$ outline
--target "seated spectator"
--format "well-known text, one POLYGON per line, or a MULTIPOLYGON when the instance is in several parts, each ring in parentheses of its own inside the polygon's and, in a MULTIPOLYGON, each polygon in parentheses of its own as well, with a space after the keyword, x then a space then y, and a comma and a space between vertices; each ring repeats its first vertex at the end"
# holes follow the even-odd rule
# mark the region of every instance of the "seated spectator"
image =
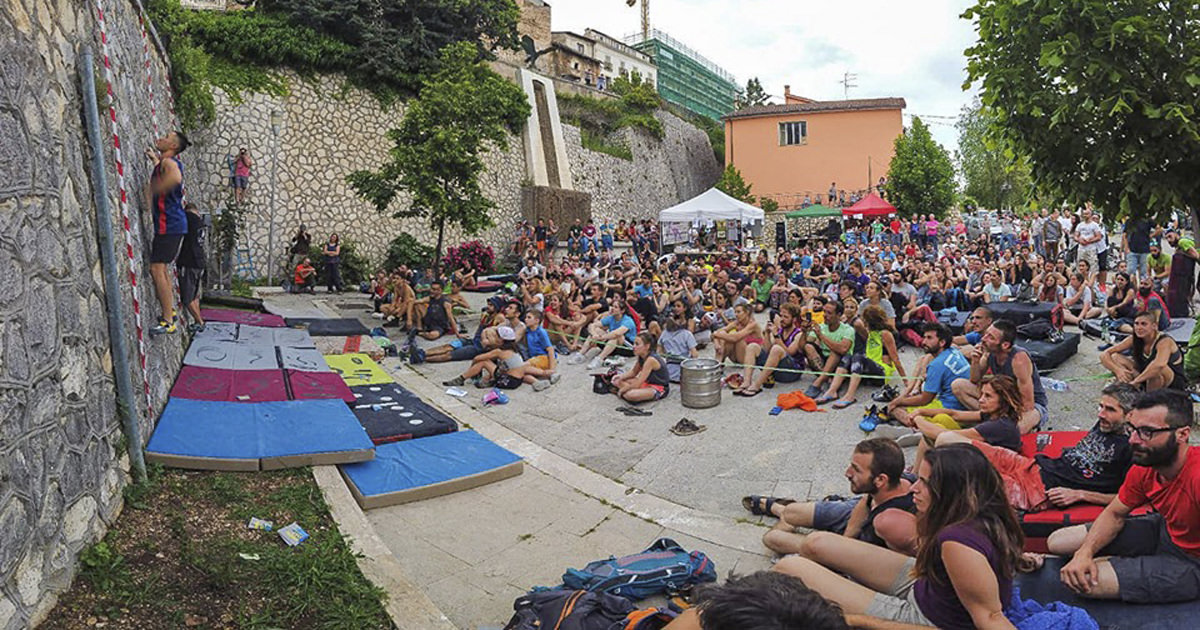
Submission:
MULTIPOLYGON (((496 300, 488 300, 481 315, 479 325, 473 338, 469 339, 457 338, 448 343, 433 347, 425 350, 425 362, 435 363, 470 360, 488 350, 494 349, 501 345, 503 338, 496 335, 499 327, 506 324, 504 315, 496 311, 498 304, 496 300)), ((514 348, 517 342, 516 330, 509 326, 509 330, 513 330, 514 348)))
POLYGON ((769 306, 770 296, 770 292, 775 285, 775 281, 768 277, 767 270, 763 269, 757 272, 754 279, 750 284, 753 294, 753 307, 755 312, 763 312, 769 306))
POLYGON ((427 340, 435 340, 458 329, 451 304, 444 294, 444 286, 441 280, 434 279, 430 284, 428 297, 416 300, 414 304, 415 313, 414 320, 419 326, 417 331, 420 336, 427 340))
POLYGON ((960 410, 965 409, 954 393, 952 384, 956 379, 965 378, 970 374, 970 364, 952 344, 953 337, 949 328, 940 323, 929 323, 923 328, 922 349, 932 357, 926 366, 923 386, 919 392, 911 391, 887 403, 886 410, 889 416, 903 424, 907 424, 908 416, 921 407, 960 410))
POLYGON ((453 280, 459 283, 462 288, 468 290, 475 288, 477 281, 477 273, 472 263, 468 260, 463 260, 459 268, 453 272, 453 280))
POLYGON ((822 393, 824 383, 830 379, 829 374, 833 372, 844 356, 852 350, 855 332, 853 327, 840 321, 846 309, 841 301, 830 301, 823 306, 824 322, 815 327, 806 337, 804 349, 810 368, 822 372, 804 393, 813 398, 822 393))
POLYGON ((648 332, 643 332, 636 335, 633 342, 633 348, 635 363, 629 370, 614 377, 611 383, 618 388, 617 394, 626 401, 636 403, 662 399, 669 393, 670 383, 670 376, 666 360, 654 352, 656 341, 653 335, 648 332))
POLYGON ((1106 368, 1112 371, 1117 381, 1135 386, 1146 391, 1168 388, 1184 391, 1188 388, 1183 366, 1183 354, 1178 345, 1172 338, 1158 329, 1158 314, 1153 311, 1138 313, 1134 320, 1133 334, 1101 352, 1100 362, 1106 368))
POLYGON ((827 601, 797 578, 772 571, 761 571, 747 576, 731 576, 724 585, 710 585, 699 590, 696 606, 685 611, 666 626, 664 630, 734 630, 793 629, 848 630, 850 624, 863 629, 861 616, 843 614, 837 606, 827 601))
MULTIPOLYGON (((495 385, 495 376, 500 372, 510 373, 521 370, 525 362, 516 349, 516 333, 510 326, 501 326, 496 329, 501 345, 493 349, 479 353, 471 358, 472 363, 465 372, 454 378, 443 382, 444 386, 451 387, 464 385, 467 380, 474 380, 475 387, 482 388, 489 388, 495 385)), ((524 374, 519 375, 513 374, 519 378, 524 374)))
POLYGON ((1125 384, 1114 383, 1106 386, 1102 392, 1098 406, 1098 421, 1076 445, 1064 449, 1058 457, 1053 458, 1039 454, 1029 458, 1005 448, 999 448, 955 432, 946 432, 940 436, 939 443, 969 442, 982 451, 1004 479, 1007 495, 1014 508, 1023 511, 1039 511, 1053 507, 1062 508, 1079 503, 1107 505, 1113 500, 1131 465, 1131 450, 1125 427, 1126 415, 1140 395, 1135 388, 1125 384))
POLYGON ((558 292, 550 295, 544 312, 546 328, 557 345, 566 348, 569 352, 577 350, 582 344, 580 334, 587 318, 576 309, 574 303, 564 300, 558 292))
MULTIPOLYGON (((889 324, 883 309, 877 305, 869 305, 863 310, 862 317, 854 320, 853 327, 864 342, 861 353, 857 350, 843 357, 837 369, 837 375, 831 381, 828 389, 817 400, 818 404, 835 401, 832 406, 836 409, 843 409, 856 403, 857 390, 864 376, 881 381, 897 371, 901 378, 907 378, 898 353, 894 330, 889 324), (850 374, 848 388, 844 396, 839 399, 839 390, 850 374)), ((868 286, 878 286, 872 282, 868 286)))
POLYGON ((316 274, 317 274, 315 267, 313 267, 309 258, 305 256, 296 267, 294 274, 293 292, 297 293, 304 292, 315 293, 316 274))
POLYGON ((982 291, 984 303, 989 304, 1008 301, 1012 300, 1012 293, 1010 287, 1003 282, 1003 277, 1001 273, 994 271, 988 274, 988 281, 983 287, 982 291))
POLYGON ((1047 420, 1047 397, 1028 351, 1015 344, 1016 326, 1007 320, 996 320, 985 331, 971 363, 970 379, 957 379, 952 385, 955 396, 965 409, 977 409, 981 382, 989 375, 1006 375, 1015 379, 1021 393, 1022 410, 1019 422, 1023 434, 1032 431, 1047 420))
POLYGON ((1071 276, 1069 285, 1065 289, 1064 298, 1062 303, 1064 307, 1064 320, 1071 324, 1078 324, 1081 320, 1094 318, 1102 315, 1104 310, 1094 305, 1094 297, 1091 287, 1087 285, 1087 280, 1084 274, 1080 272, 1075 272, 1071 276))
POLYGON ((562 374, 556 372, 557 364, 556 351, 543 324, 544 316, 541 311, 529 310, 525 315, 526 332, 525 336, 529 359, 524 364, 520 375, 524 382, 532 385, 534 391, 541 391, 558 382, 562 374))
POLYGON ((747 301, 734 306, 735 319, 724 327, 712 333, 712 338, 714 343, 717 361, 723 363, 728 357, 738 361, 745 355, 746 349, 749 345, 754 344, 760 347, 764 343, 761 328, 754 317, 751 305, 747 301))
POLYGON ((779 521, 763 538, 764 545, 778 555, 798 554, 805 555, 806 542, 815 536, 796 533, 795 528, 814 529, 823 532, 830 532, 895 550, 906 555, 914 555, 917 536, 915 510, 912 499, 910 482, 903 478, 904 453, 895 442, 881 438, 870 438, 857 443, 845 473, 853 498, 832 497, 818 502, 798 502, 788 499, 762 497, 754 495, 743 498, 743 506, 753 514, 778 517, 779 521))
POLYGON ((1133 465, 1114 499, 1093 524, 1060 529, 1047 540, 1051 553, 1073 555, 1071 561, 1060 570, 1063 583, 1082 596, 1099 599, 1117 599, 1131 603, 1165 603, 1200 600, 1200 501, 1200 447, 1189 446, 1190 428, 1193 422, 1193 405, 1187 393, 1163 389, 1143 395, 1126 415, 1133 465), (1131 510, 1147 505, 1157 512, 1143 517, 1130 518, 1131 510))
POLYGON ((680 383, 681 367, 682 361, 688 358, 695 358, 699 356, 695 337, 686 326, 686 315, 682 314, 682 302, 677 300, 673 304, 678 306, 676 314, 665 318, 663 324, 663 332, 658 338, 658 346, 659 352, 666 360, 671 382, 680 383))
POLYGON ((847 615, 861 614, 900 623, 949 629, 1014 628, 1003 614, 1011 601, 1012 583, 1022 552, 1023 534, 1007 499, 1001 478, 980 451, 962 444, 933 449, 918 469, 912 495, 918 512, 918 537, 916 558, 843 536, 813 534, 805 544, 805 556, 789 556, 779 561, 773 570, 796 576, 823 596, 839 605, 847 615))
POLYGON ((983 305, 971 311, 964 324, 964 334, 953 338, 953 342, 968 360, 974 360, 977 353, 983 351, 979 345, 982 339, 983 333, 990 327, 994 320, 994 316, 991 310, 983 305))
POLYGON ((587 370, 595 370, 603 365, 604 360, 621 346, 632 343, 637 331, 635 322, 625 311, 623 297, 614 297, 611 301, 607 315, 594 322, 589 329, 589 335, 580 352, 572 357, 571 363, 576 364, 588 361, 587 370))
POLYGON ((947 443, 953 438, 942 438, 943 434, 954 433, 971 440, 976 440, 1017 453, 1021 447, 1021 435, 1017 421, 1020 415, 1020 392, 1013 378, 1006 376, 998 376, 984 383, 979 400, 980 409, 976 411, 949 409, 916 409, 902 424, 915 430, 925 439, 920 441, 913 466, 919 465, 931 446, 947 443))
POLYGON ((775 381, 783 383, 790 383, 799 381, 802 375, 799 371, 802 367, 798 360, 808 329, 802 316, 800 306, 793 304, 784 304, 775 319, 775 323, 768 327, 768 335, 765 347, 754 343, 747 344, 743 358, 745 364, 742 387, 734 389, 733 394, 750 397, 758 394, 767 383, 775 381), (757 377, 753 378, 753 364, 762 368, 757 377))
MULTIPOLYGON (((1147 312, 1156 312, 1158 317, 1157 323, 1159 330, 1166 330, 1170 323, 1171 317, 1166 305, 1166 300, 1154 290, 1152 281, 1148 278, 1142 278, 1139 282, 1136 295, 1134 300, 1136 313, 1147 312)), ((1122 330, 1122 332, 1130 332, 1130 330, 1122 330)))

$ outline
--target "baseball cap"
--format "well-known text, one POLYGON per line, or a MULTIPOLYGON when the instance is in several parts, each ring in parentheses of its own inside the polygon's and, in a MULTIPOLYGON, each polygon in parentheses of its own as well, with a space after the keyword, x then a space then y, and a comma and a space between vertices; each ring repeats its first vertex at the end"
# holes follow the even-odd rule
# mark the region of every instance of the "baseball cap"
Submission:
POLYGON ((497 329, 497 333, 501 340, 512 341, 516 339, 515 331, 512 327, 508 326, 499 326, 497 329))

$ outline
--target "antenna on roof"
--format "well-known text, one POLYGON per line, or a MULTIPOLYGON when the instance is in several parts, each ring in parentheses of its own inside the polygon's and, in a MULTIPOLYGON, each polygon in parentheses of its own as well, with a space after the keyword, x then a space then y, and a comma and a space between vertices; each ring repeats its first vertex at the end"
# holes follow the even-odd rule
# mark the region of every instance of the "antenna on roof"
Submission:
POLYGON ((857 74, 853 74, 845 71, 843 78, 839 83, 843 86, 844 92, 844 97, 847 101, 849 97, 848 95, 849 89, 859 87, 856 83, 853 82, 857 80, 857 74))

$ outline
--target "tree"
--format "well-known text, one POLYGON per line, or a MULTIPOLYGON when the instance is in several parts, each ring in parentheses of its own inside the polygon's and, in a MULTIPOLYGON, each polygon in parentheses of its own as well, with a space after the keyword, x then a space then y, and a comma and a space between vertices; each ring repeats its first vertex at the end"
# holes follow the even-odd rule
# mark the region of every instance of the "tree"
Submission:
POLYGON ((1013 159, 1008 158, 998 144, 989 137, 989 130, 996 116, 976 98, 973 103, 963 107, 956 126, 959 131, 957 161, 965 182, 964 194, 978 204, 990 209, 1014 208, 1029 200, 1032 184, 1028 163, 1021 158, 1013 159))
POLYGON ((1200 4, 1185 2, 1079 0, 1067 4, 1042 0, 979 0, 962 15, 976 23, 978 42, 968 49, 968 84, 980 82, 982 104, 997 114, 991 130, 1009 155, 1027 155, 1037 186, 1077 206, 1089 200, 1111 221, 1134 213, 1160 217, 1176 208, 1188 208, 1195 214, 1200 205, 1200 124, 1196 109, 1200 85, 1200 39, 1194 35, 1200 20, 1200 4))
POLYGON ((750 107, 763 105, 767 103, 769 96, 764 90, 759 79, 755 77, 748 80, 744 90, 739 90, 735 99, 735 110, 741 110, 750 107))
POLYGON ((752 192, 752 186, 746 182, 738 169, 732 165, 727 165, 714 187, 737 200, 762 208, 765 212, 773 212, 779 209, 778 203, 773 199, 755 196, 752 192))
POLYGON ((352 187, 381 213, 391 212, 394 217, 426 217, 438 233, 433 265, 438 268, 444 242, 444 231, 447 223, 458 225, 468 234, 474 234, 494 224, 488 212, 496 205, 484 196, 478 183, 483 169, 482 153, 490 146, 506 150, 509 134, 517 133, 529 117, 530 107, 521 89, 489 69, 480 59, 474 43, 462 42, 447 47, 441 54, 440 70, 427 79, 417 98, 409 102, 399 127, 388 131, 387 136, 392 143, 386 163, 378 171, 356 171, 346 178, 352 187), (390 207, 400 191, 409 193, 410 205, 397 209, 390 207))
POLYGON ((941 218, 952 204, 955 196, 954 169, 947 151, 933 140, 928 128, 918 117, 914 117, 911 125, 894 142, 894 154, 887 178, 888 199, 898 210, 907 215, 931 214, 941 218))

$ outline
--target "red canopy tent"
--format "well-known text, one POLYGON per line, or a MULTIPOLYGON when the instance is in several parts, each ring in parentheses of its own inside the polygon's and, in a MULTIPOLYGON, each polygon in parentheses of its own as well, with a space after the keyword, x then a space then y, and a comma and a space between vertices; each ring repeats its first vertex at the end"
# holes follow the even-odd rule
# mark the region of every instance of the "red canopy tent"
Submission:
POLYGON ((897 209, 874 193, 870 193, 858 202, 851 206, 843 209, 843 216, 861 215, 864 216, 877 216, 888 215, 896 213, 897 209))

